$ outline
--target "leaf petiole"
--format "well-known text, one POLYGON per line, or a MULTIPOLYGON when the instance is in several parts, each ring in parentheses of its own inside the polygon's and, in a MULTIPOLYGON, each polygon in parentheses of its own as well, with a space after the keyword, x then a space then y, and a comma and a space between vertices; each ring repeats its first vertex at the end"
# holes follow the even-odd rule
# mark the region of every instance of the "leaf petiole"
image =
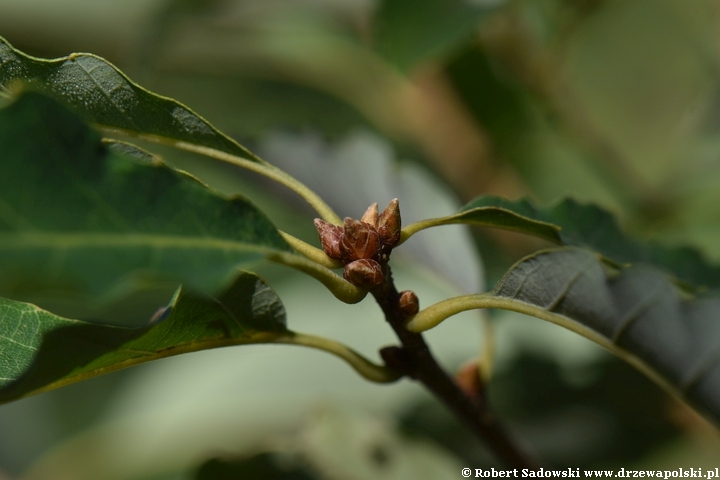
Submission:
POLYGON ((509 298, 495 296, 491 291, 487 293, 466 295, 443 300, 420 311, 405 324, 407 331, 418 333, 432 328, 448 318, 462 312, 475 309, 492 308, 513 311, 541 319, 565 328, 590 340, 616 355, 641 372, 674 397, 684 402, 683 394, 653 368, 637 356, 615 344, 609 339, 595 331, 566 317, 528 303, 509 298))
POLYGON ((306 334, 292 332, 287 335, 280 336, 275 339, 273 343, 279 343, 305 346, 325 351, 334 355, 344 360, 358 373, 367 380, 379 383, 390 383, 395 381, 403 376, 399 373, 394 371, 384 366, 378 365, 372 362, 354 350, 343 344, 327 338, 306 334))
POLYGON ((313 277, 325 285, 336 298, 345 303, 354 304, 359 302, 364 299, 368 292, 352 284, 329 269, 322 265, 305 257, 295 254, 284 252, 277 252, 269 255, 268 259, 275 262, 294 268, 313 277))
POLYGON ((557 244, 563 243, 559 236, 560 227, 546 222, 526 217, 505 208, 493 206, 484 206, 466 210, 448 216, 423 220, 407 225, 402 229, 399 244, 404 242, 417 232, 428 228, 445 225, 463 224, 490 227, 519 232, 520 233, 531 234, 557 244))
POLYGON ((325 221, 338 225, 342 224, 340 217, 313 191, 299 181, 284 171, 266 162, 253 161, 212 148, 166 137, 130 131, 96 124, 95 128, 108 133, 119 133, 143 139, 201 155, 231 164, 258 173, 287 187, 307 201, 325 221))
POLYGON ((333 269, 342 268, 342 263, 337 260, 330 258, 324 251, 313 246, 283 231, 279 231, 284 240, 297 251, 309 259, 329 269, 333 269))

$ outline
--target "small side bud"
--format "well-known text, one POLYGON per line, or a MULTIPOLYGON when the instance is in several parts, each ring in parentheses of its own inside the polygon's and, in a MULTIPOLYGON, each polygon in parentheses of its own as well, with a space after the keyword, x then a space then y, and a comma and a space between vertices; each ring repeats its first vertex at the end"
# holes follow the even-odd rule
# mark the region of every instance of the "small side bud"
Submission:
POLYGON ((407 317, 415 315, 419 310, 419 300, 417 296, 414 292, 409 290, 404 291, 400 292, 400 296, 398 302, 399 307, 403 314, 407 317))
POLYGON ((389 347, 384 347, 379 351, 380 355, 387 367, 400 373, 406 374, 414 378, 411 367, 412 363, 405 350, 397 346, 387 346, 389 347))
POLYGON ((400 238, 401 228, 401 217, 399 207, 399 202, 397 198, 394 198, 378 217, 377 228, 379 234, 386 245, 392 248, 392 247, 396 246, 400 238))
POLYGON ((378 220, 378 203, 373 203, 366 211, 363 215, 360 220, 377 228, 378 220))
POLYGON ((356 286, 366 289, 370 289, 382 283, 383 279, 383 275, 381 267, 376 261, 369 259, 359 259, 346 265, 343 274, 344 278, 349 282, 356 286))
POLYGON ((382 244, 378 233, 374 226, 364 222, 357 220, 348 217, 344 219, 343 233, 340 247, 342 258, 340 259, 346 263, 361 259, 379 259, 380 251, 382 244))
POLYGON ((483 384, 481 380, 477 360, 471 360, 460 367, 455 377, 455 381, 460 388, 468 397, 475 401, 477 401, 481 399, 483 395, 483 384))
POLYGON ((341 248, 340 246, 343 235, 343 228, 326 222, 320 219, 315 219, 314 224, 318 232, 322 247, 325 253, 330 257, 337 260, 341 259, 341 248))

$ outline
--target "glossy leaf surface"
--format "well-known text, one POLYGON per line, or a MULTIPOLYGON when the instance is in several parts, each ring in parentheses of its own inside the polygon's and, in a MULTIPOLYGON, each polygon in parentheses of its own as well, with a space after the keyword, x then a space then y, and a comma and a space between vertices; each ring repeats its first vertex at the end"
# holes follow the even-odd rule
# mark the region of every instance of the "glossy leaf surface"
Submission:
POLYGON ((571 199, 566 199, 548 208, 539 208, 527 199, 512 201, 492 196, 482 196, 463 206, 461 216, 463 222, 474 223, 475 219, 491 212, 502 212, 514 221, 510 227, 502 227, 552 240, 545 232, 537 229, 531 222, 542 222, 557 229, 558 243, 592 249, 616 262, 629 264, 640 263, 650 264, 662 268, 680 280, 692 285, 713 288, 720 288, 720 268, 709 264, 698 251, 690 248, 671 248, 643 243, 626 236, 621 230, 612 214, 595 205, 579 203, 571 199))
POLYGON ((75 53, 65 57, 48 60, 30 56, 14 48, 0 36, 0 87, 11 88, 16 82, 41 91, 61 102, 83 117, 87 121, 105 127, 119 129, 131 134, 160 137, 172 141, 180 141, 211 148, 259 162, 262 162, 246 149, 214 127, 199 115, 177 101, 152 93, 136 84, 114 66, 100 57, 86 53, 75 53))
POLYGON ((63 295, 76 294, 97 297, 123 291, 139 280, 166 279, 185 283, 200 290, 214 292, 225 286, 239 268, 274 252, 290 249, 268 218, 242 197, 224 198, 185 173, 176 171, 161 163, 122 156, 108 150, 97 134, 73 114, 49 98, 32 92, 0 111, 0 149, 3 153, 3 173, 0 177, 0 286, 3 295, 20 299, 27 293, 42 292, 63 295))

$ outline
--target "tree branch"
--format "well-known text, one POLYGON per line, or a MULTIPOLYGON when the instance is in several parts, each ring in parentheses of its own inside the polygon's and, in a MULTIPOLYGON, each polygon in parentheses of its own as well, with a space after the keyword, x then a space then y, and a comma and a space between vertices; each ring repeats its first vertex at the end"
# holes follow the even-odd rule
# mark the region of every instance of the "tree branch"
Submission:
POLYGON ((384 282, 370 291, 380 306, 387 320, 399 338, 402 346, 386 347, 380 352, 387 366, 422 383, 477 435, 496 456, 499 460, 511 467, 538 470, 542 464, 516 442, 500 423, 483 398, 475 399, 468 397, 436 361, 422 335, 418 333, 411 332, 405 328, 406 316, 398 306, 399 294, 394 284, 390 267, 387 264, 383 266, 384 282))

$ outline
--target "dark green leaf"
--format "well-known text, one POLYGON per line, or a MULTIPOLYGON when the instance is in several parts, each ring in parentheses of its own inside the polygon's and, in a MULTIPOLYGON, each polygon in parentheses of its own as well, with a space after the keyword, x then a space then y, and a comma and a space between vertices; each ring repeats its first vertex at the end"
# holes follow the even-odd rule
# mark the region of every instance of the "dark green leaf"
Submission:
POLYGON ((421 230, 436 226, 454 224, 467 224, 505 229, 533 235, 554 243, 561 243, 560 227, 531 217, 523 214, 523 210, 519 208, 517 212, 510 209, 498 202, 497 206, 489 204, 476 206, 472 203, 464 206, 460 212, 449 216, 429 219, 412 224, 403 229, 403 239, 421 230))
POLYGON ((159 278, 177 280, 204 291, 217 291, 233 277, 238 268, 274 252, 290 249, 270 221, 249 202, 240 197, 226 198, 214 192, 189 175, 174 170, 159 162, 140 161, 108 152, 98 136, 74 115, 52 100, 36 93, 27 93, 14 103, 0 111, 0 149, 3 163, 0 178, 0 290, 6 296, 21 298, 27 293, 111 295, 131 287, 136 281, 159 278))
POLYGON ((111 139, 103 139, 103 143, 113 152, 118 154, 121 156, 131 157, 137 160, 149 162, 152 162, 160 160, 158 157, 137 146, 127 142, 111 139))
POLYGON ((129 328, 103 325, 58 317, 33 305, 0 298, 0 403, 6 402, 124 368, 153 360, 183 353, 232 345, 269 342, 288 333, 285 327, 285 310, 277 295, 256 276, 243 272, 225 293, 216 299, 182 289, 178 291, 170 305, 159 312, 147 327, 129 328))
POLYGON ((255 480, 312 480, 320 478, 303 465, 297 464, 296 458, 294 463, 282 462, 277 455, 269 453, 263 453, 247 459, 239 460, 212 459, 203 464, 197 472, 194 478, 198 480, 234 480, 238 479, 255 480))
POLYGON ((669 390, 693 404, 716 422, 720 422, 720 298, 686 299, 668 277, 652 267, 639 265, 618 270, 610 269, 592 253, 578 249, 562 249, 538 253, 520 262, 500 281, 489 297, 504 302, 503 308, 535 316, 564 326, 584 335, 609 349, 669 390))
MULTIPOLYGON (((490 59, 479 41, 466 46, 451 59, 446 67, 448 77, 458 95, 466 106, 475 116, 491 136, 494 149, 498 149, 502 157, 516 164, 529 161, 521 155, 527 150, 519 147, 527 143, 534 133, 532 127, 534 123, 532 114, 528 104, 528 93, 524 91, 518 83, 512 81, 506 70, 498 70, 498 65, 490 59)), ((521 173, 523 168, 519 165, 521 173)))
POLYGON ((407 70, 426 58, 441 56, 463 40, 469 38, 477 28, 482 17, 495 8, 481 3, 459 0, 429 0, 421 2, 410 0, 382 0, 374 18, 373 41, 374 47, 378 52, 403 70, 407 70))
POLYGON ((32 57, 12 47, 7 41, 0 37, 0 88, 9 88, 16 82, 41 91, 62 102, 89 122, 105 127, 120 129, 132 134, 160 137, 172 141, 180 141, 211 148, 259 162, 256 156, 217 129, 190 109, 174 100, 151 93, 133 82, 114 66, 105 60, 92 54, 78 53, 61 58, 49 60, 32 57))
POLYGON ((692 285, 713 288, 720 288, 720 267, 710 266, 698 251, 688 248, 670 248, 642 243, 625 236, 620 229, 614 217, 608 212, 594 205, 578 203, 571 199, 566 199, 551 207, 540 209, 527 199, 512 201, 492 196, 481 196, 462 207, 463 215, 469 215, 468 223, 472 223, 473 215, 480 215, 487 208, 501 209, 511 215, 518 217, 525 222, 513 224, 514 230, 548 239, 547 235, 528 225, 527 221, 537 221, 560 228, 558 233, 560 243, 571 246, 577 246, 595 250, 615 262, 628 264, 643 263, 655 265, 671 273, 678 279, 692 285))

